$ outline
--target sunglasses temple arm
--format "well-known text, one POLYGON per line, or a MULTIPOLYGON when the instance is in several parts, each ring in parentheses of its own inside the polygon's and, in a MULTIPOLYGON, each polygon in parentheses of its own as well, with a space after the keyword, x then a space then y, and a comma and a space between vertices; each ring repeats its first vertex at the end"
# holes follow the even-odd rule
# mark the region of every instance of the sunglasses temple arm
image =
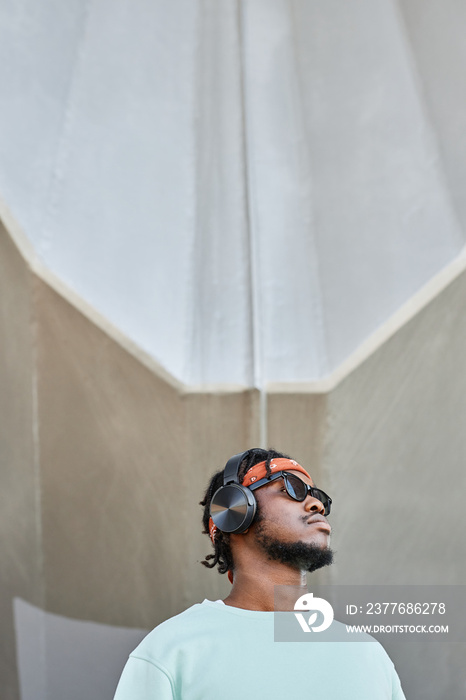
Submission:
POLYGON ((271 477, 266 477, 258 481, 251 484, 247 487, 250 491, 253 491, 258 488, 271 482, 283 476, 281 472, 273 474, 271 477))

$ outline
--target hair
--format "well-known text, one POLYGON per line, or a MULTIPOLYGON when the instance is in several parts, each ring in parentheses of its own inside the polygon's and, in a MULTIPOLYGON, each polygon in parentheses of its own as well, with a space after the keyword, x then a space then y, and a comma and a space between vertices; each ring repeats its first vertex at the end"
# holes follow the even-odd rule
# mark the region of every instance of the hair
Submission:
MULTIPOLYGON (((230 545, 230 534, 217 529, 214 538, 214 554, 208 554, 201 563, 208 568, 212 568, 217 565, 219 574, 224 574, 228 571, 234 571, 234 563, 230 545)), ((271 449, 266 450, 258 448, 252 448, 246 452, 245 456, 240 465, 238 473, 238 480, 241 484, 246 473, 250 468, 259 463, 265 461, 266 463, 266 473, 267 477, 271 477, 270 462, 275 458, 290 458, 284 454, 271 449)), ((204 507, 202 520, 204 534, 209 534, 210 503, 214 494, 223 484, 223 469, 214 474, 210 481, 205 493, 204 498, 199 504, 204 507)), ((258 512, 258 508, 255 517, 257 518, 258 512)))

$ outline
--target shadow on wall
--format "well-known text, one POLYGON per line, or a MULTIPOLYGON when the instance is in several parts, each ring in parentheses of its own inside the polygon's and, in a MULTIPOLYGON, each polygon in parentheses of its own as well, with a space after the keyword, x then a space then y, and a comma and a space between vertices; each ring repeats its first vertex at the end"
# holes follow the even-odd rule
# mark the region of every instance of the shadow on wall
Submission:
POLYGON ((148 630, 130 629, 70 619, 60 615, 48 613, 16 597, 14 603, 14 618, 21 700, 81 700, 86 697, 95 700, 108 700, 113 697, 119 677, 129 654, 146 634, 148 630))

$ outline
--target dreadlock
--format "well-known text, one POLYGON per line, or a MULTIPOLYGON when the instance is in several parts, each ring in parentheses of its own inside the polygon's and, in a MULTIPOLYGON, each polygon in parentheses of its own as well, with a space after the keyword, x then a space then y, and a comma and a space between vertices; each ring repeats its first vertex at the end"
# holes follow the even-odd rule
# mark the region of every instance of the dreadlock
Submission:
MULTIPOLYGON (((221 575, 234 569, 234 564, 230 546, 230 534, 217 529, 214 539, 214 554, 208 554, 205 559, 201 563, 208 568, 212 568, 218 565, 218 570, 221 575)), ((246 473, 250 468, 259 463, 265 461, 266 463, 266 473, 267 477, 271 477, 270 462, 275 458, 288 458, 288 456, 272 449, 266 450, 258 448, 252 448, 246 454, 240 465, 238 473, 238 480, 241 484, 246 473)), ((199 504, 204 507, 202 522, 204 529, 203 534, 209 534, 210 503, 214 494, 223 484, 223 469, 214 474, 206 490, 204 498, 199 504)))

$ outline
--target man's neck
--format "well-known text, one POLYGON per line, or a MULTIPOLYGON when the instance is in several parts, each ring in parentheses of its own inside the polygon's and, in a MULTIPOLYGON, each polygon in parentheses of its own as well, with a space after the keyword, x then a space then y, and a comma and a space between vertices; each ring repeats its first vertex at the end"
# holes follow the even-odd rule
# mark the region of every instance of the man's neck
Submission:
POLYGON ((224 601, 226 605, 248 610, 263 611, 292 610, 298 597, 307 591, 306 573, 297 570, 285 565, 279 565, 275 562, 270 566, 261 567, 251 571, 235 570, 232 590, 224 601))

